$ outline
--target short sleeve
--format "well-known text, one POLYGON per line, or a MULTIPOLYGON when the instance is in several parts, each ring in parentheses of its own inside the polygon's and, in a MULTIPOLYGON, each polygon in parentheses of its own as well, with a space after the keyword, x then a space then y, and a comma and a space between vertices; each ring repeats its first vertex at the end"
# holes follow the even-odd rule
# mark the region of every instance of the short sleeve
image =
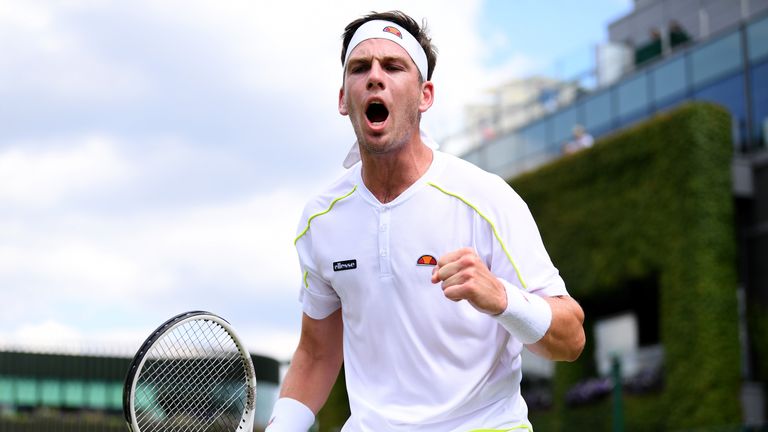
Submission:
POLYGON ((313 319, 323 319, 341 307, 341 302, 337 294, 331 285, 321 277, 316 265, 312 248, 312 243, 311 234, 305 231, 296 240, 295 245, 297 250, 301 271, 301 286, 299 295, 299 299, 302 304, 303 312, 313 319))

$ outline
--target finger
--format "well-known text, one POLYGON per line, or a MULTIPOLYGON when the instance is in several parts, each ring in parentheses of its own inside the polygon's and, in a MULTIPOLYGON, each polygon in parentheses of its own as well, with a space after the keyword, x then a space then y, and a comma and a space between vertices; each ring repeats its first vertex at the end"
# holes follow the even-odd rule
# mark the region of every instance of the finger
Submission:
POLYGON ((432 270, 431 277, 431 281, 434 285, 435 284, 441 281, 440 280, 438 276, 438 273, 440 268, 439 264, 435 266, 434 266, 432 270))
POLYGON ((447 287, 443 287, 443 293, 445 297, 452 301, 457 302, 467 299, 467 290, 465 286, 461 284, 454 284, 447 287))
POLYGON ((458 274, 462 271, 464 267, 460 259, 456 261, 449 262, 442 266, 437 270, 435 274, 437 281, 442 281, 444 282, 458 274))
POLYGON ((466 247, 465 248, 461 248, 447 253, 441 256, 438 260, 438 266, 443 266, 447 264, 455 261, 459 259, 463 256, 469 254, 474 254, 474 249, 466 247))

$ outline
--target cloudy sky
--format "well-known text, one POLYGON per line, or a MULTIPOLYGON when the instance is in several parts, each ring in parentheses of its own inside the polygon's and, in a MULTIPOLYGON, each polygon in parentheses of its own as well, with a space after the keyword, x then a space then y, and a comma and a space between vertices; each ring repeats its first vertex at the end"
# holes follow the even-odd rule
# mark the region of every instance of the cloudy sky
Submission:
POLYGON ((191 309, 213 310, 231 321, 253 351, 287 360, 297 342, 301 311, 296 299, 300 275, 292 243, 303 202, 342 172, 341 163, 354 138, 347 120, 336 109, 341 73, 339 36, 346 23, 371 10, 401 9, 420 20, 425 17, 440 53, 435 74, 436 102, 423 122, 437 140, 462 129, 462 107, 478 98, 484 89, 512 78, 562 70, 563 59, 589 55, 595 43, 605 41, 607 24, 631 10, 631 0, 544 0, 303 1, 219 0, 0 0, 0 335, 0 346, 38 348, 132 351, 150 331, 171 315, 191 309))

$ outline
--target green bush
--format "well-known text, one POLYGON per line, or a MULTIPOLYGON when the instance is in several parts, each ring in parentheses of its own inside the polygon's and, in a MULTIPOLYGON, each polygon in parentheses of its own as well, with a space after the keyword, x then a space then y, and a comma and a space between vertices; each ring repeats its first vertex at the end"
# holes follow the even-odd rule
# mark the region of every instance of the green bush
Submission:
MULTIPOLYGON (((627 281, 647 279, 658 280, 659 337, 665 349, 664 390, 655 397, 625 400, 627 430, 682 429, 739 422, 741 417, 739 400, 740 372, 736 299, 736 265, 730 169, 732 155, 730 117, 724 109, 707 104, 688 104, 600 141, 592 148, 561 159, 512 180, 511 184, 528 204, 538 224, 547 249, 566 282, 570 293, 579 301, 600 299, 603 295, 627 289, 627 281)), ((556 402, 545 430, 606 430, 610 427, 609 407, 567 408, 563 402, 564 392, 590 369, 594 358, 589 345, 577 363, 557 365, 554 387, 556 402)))

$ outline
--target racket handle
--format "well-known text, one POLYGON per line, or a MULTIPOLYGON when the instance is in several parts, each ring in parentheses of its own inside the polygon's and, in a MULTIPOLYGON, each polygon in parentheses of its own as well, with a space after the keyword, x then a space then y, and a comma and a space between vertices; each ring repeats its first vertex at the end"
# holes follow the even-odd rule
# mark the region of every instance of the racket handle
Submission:
POLYGON ((271 418, 264 432, 306 432, 314 424, 315 416, 311 409, 299 401, 291 398, 281 398, 275 403, 271 418))

